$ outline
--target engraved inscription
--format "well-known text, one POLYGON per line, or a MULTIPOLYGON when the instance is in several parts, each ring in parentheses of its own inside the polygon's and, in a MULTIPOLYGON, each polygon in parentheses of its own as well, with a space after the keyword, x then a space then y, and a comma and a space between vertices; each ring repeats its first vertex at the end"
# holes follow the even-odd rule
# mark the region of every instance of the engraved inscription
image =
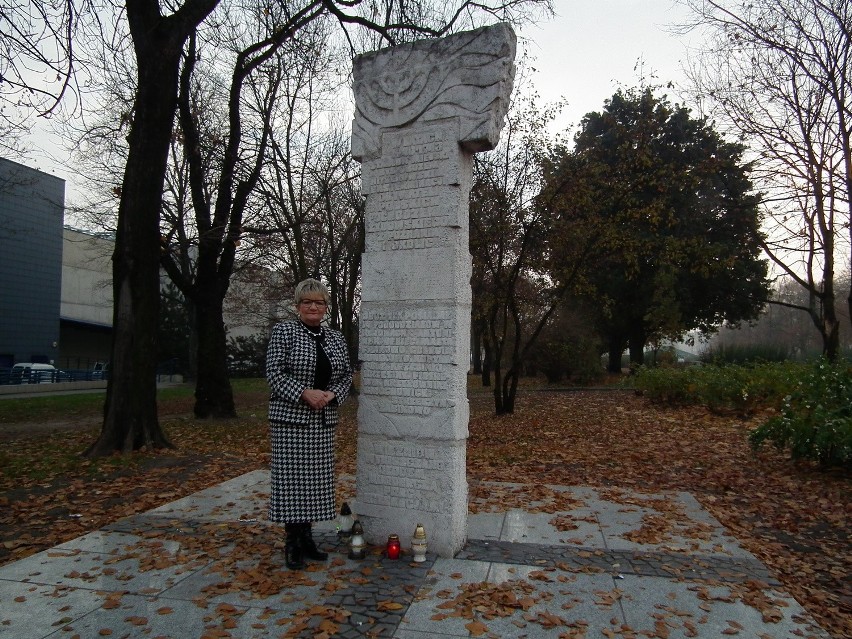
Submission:
POLYGON ((394 411, 403 414, 428 414, 432 409, 452 406, 447 398, 450 387, 447 365, 455 362, 455 319, 449 310, 427 309, 380 310, 364 308, 362 312, 362 327, 360 333, 360 358, 366 362, 374 362, 377 366, 366 369, 362 378, 362 390, 369 395, 393 398, 394 411))
POLYGON ((378 158, 369 162, 364 171, 364 192, 369 194, 365 227, 370 250, 426 249, 448 244, 451 240, 445 229, 458 224, 458 206, 448 206, 458 188, 446 184, 446 165, 458 155, 457 143, 449 131, 434 127, 430 130, 418 132, 408 131, 385 134, 385 145, 388 151, 378 158))
POLYGON ((373 442, 359 457, 359 463, 369 465, 372 483, 371 489, 359 492, 358 498, 360 503, 414 510, 421 512, 445 513, 450 506, 451 496, 444 483, 449 481, 449 476, 458 460, 445 448, 400 441, 373 442))

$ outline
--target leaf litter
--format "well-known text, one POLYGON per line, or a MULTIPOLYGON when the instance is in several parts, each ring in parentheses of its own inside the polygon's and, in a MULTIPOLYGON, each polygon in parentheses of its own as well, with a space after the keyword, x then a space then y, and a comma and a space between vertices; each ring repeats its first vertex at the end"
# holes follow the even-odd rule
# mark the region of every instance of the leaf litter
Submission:
MULTIPOLYGON (((666 543, 675 538, 706 541, 710 530, 690 520, 675 503, 652 496, 667 491, 689 491, 746 549, 755 554, 833 637, 852 637, 852 546, 848 538, 852 484, 848 470, 827 472, 769 448, 754 455, 748 445, 748 433, 769 415, 759 415, 750 421, 709 412, 699 407, 671 409, 652 404, 626 391, 520 392, 515 415, 495 417, 489 395, 472 394, 467 458, 472 512, 499 511, 514 507, 561 516, 551 520, 559 531, 575 531, 583 516, 563 515, 583 506, 583 501, 549 486, 591 486, 626 508, 651 506, 657 514, 645 517, 629 538, 640 543, 666 543), (491 483, 509 480, 518 485, 495 492, 491 483)), ((52 473, 49 461, 57 449, 83 451, 97 433, 91 426, 6 437, 4 463, 34 463, 45 469, 39 478, 28 481, 0 479, 0 564, 11 562, 268 464, 269 454, 265 420, 253 417, 216 425, 196 421, 188 414, 163 423, 179 450, 135 453, 110 472, 85 459, 52 473)), ((231 504, 235 521, 227 526, 184 534, 154 530, 144 548, 127 549, 142 571, 204 563, 215 556, 212 568, 223 577, 196 601, 203 608, 216 593, 238 592, 247 597, 282 596, 299 584, 316 584, 310 573, 281 570, 280 539, 262 522, 262 513, 237 511, 231 504), (180 552, 172 552, 161 542, 169 538, 180 540, 180 552)), ((455 593, 454 607, 438 614, 468 614, 470 636, 487 635, 487 618, 511 609, 528 615, 518 623, 560 626, 564 637, 585 637, 589 626, 582 620, 567 621, 559 615, 530 615, 524 607, 541 595, 528 580, 455 593)), ((354 476, 357 441, 354 401, 346 405, 338 437, 338 472, 354 476)), ((732 587, 730 596, 758 609, 766 622, 778 619, 784 602, 767 598, 763 584, 749 582, 732 587)), ((342 612, 308 606, 289 623, 289 637, 321 618, 328 622, 319 631, 331 637, 342 612)), ((686 619, 666 610, 667 618, 655 620, 656 636, 667 636, 669 624, 679 617, 687 637, 696 632, 702 619, 686 619)), ((327 589, 359 577, 329 563, 327 589)), ((349 478, 338 485, 340 498, 352 498, 355 484, 349 478)), ((614 626, 603 635, 630 637, 631 629, 614 626)), ((701 606, 711 607, 714 599, 709 593, 701 606)), ((116 603, 107 594, 104 605, 116 603)), ((740 631, 730 624, 725 633, 740 631)), ((127 622, 141 625, 141 617, 127 622)))

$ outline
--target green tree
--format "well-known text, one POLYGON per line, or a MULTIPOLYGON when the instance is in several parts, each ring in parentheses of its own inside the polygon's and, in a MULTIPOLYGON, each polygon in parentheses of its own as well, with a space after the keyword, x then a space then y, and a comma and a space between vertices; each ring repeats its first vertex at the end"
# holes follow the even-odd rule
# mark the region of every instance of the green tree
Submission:
MULTIPOLYGON (((656 97, 650 87, 617 92, 600 112, 589 113, 582 121, 573 150, 557 149, 548 165, 542 199, 558 219, 557 233, 570 238, 570 228, 583 228, 586 236, 595 236, 595 253, 587 262, 578 289, 597 306, 599 331, 609 347, 609 371, 619 371, 622 349, 629 345, 631 362, 641 364, 646 343, 664 338, 677 339, 690 330, 711 334, 723 323, 755 319, 768 298, 767 263, 760 259, 759 196, 753 193, 741 145, 725 142, 706 120, 693 118, 685 107, 670 104, 665 96, 656 97)), ((563 241, 554 254, 554 265, 576 259, 576 248, 563 241)))

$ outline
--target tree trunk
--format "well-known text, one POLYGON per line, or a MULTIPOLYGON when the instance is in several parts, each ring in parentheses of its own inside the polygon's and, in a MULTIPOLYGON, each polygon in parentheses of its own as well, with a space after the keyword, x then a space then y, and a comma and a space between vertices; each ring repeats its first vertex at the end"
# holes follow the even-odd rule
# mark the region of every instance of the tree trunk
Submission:
POLYGON ((823 353, 828 360, 835 361, 838 355, 840 347, 840 338, 839 333, 840 323, 836 314, 833 263, 830 269, 826 267, 826 282, 823 287, 824 291, 824 297, 822 300, 822 313, 823 319, 821 332, 823 335, 823 353))
POLYGON ((514 414, 514 409, 518 385, 519 373, 517 369, 513 367, 506 375, 501 384, 502 392, 502 414, 514 414))
MULTIPOLYGON (((492 350, 491 368, 493 373, 494 386, 493 387, 493 393, 495 404, 495 411, 496 415, 500 415, 505 414, 505 410, 502 391, 502 382, 503 384, 501 363, 502 359, 502 354, 501 350, 495 346, 492 350)), ((495 340, 493 333, 493 329, 488 329, 492 332, 490 341, 495 340)))
POLYGON ((186 318, 189 318, 188 337, 187 368, 184 372, 185 376, 184 381, 193 380, 197 379, 197 372, 198 332, 197 324, 193 319, 196 315, 196 307, 191 298, 185 297, 186 318))
POLYGON ((622 368, 621 364, 622 360, 622 355, 626 341, 620 336, 615 337, 610 336, 609 340, 608 361, 607 371, 610 373, 620 374, 622 368))
POLYGON ((644 349, 646 342, 645 333, 637 332, 632 334, 629 340, 629 354, 631 366, 631 369, 637 366, 642 366, 644 363, 644 349))
POLYGON ((197 373, 194 413, 197 418, 233 418, 237 416, 227 368, 226 341, 226 332, 223 316, 223 299, 212 291, 204 300, 198 299, 196 306, 196 325, 198 330, 197 373))
POLYGON ((482 375, 482 328, 480 322, 472 322, 471 338, 472 372, 475 375, 482 375))
POLYGON ((835 311, 835 300, 833 282, 833 272, 827 269, 824 281, 822 295, 811 290, 809 302, 809 314, 813 323, 820 334, 823 346, 822 353, 828 360, 835 361, 840 347, 839 338, 839 323, 835 311))
POLYGON ((832 311, 831 317, 824 318, 821 333, 823 340, 823 354, 829 361, 835 361, 838 355, 840 346, 839 323, 832 311))
POLYGON ((835 361, 838 355, 840 343, 839 334, 839 325, 836 321, 827 334, 827 338, 824 342, 824 353, 827 359, 831 361, 835 361))
MULTIPOLYGON (((850 323, 852 326, 852 289, 850 289, 850 293, 847 299, 847 304, 848 310, 850 314, 849 316, 850 318, 850 323)), ((852 234, 852 228, 850 228, 850 234, 852 234)))
POLYGON ((502 388, 502 372, 498 364, 493 371, 494 375, 493 374, 494 379, 493 394, 495 405, 495 415, 502 415, 506 413, 502 388))
POLYGON ((159 426, 156 401, 156 342, 160 297, 159 253, 160 238, 159 219, 163 183, 174 112, 180 51, 180 43, 163 42, 156 54, 138 55, 139 83, 129 140, 128 157, 123 180, 113 263, 113 289, 114 301, 111 373, 107 390, 103 427, 99 438, 84 454, 88 456, 109 455, 116 451, 127 452, 144 446, 156 448, 172 447, 159 426))
POLYGON ((482 364, 481 377, 483 387, 489 387, 491 384, 491 377, 493 356, 490 342, 486 336, 483 340, 482 364))
POLYGON ((135 50, 138 81, 128 141, 128 154, 121 190, 113 265, 113 290, 114 300, 111 374, 108 383, 102 428, 99 438, 83 453, 90 457, 130 451, 143 447, 155 448, 172 447, 159 426, 156 399, 156 339, 159 316, 160 290, 159 261, 161 246, 159 225, 163 187, 177 99, 178 77, 183 46, 192 29, 211 12, 219 0, 187 0, 179 13, 163 18, 157 0, 126 0, 127 18, 135 50))

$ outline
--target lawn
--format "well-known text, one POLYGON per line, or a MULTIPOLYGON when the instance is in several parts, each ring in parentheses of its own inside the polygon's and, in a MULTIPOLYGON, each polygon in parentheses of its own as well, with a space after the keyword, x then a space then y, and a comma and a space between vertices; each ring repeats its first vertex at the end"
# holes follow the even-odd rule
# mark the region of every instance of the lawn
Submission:
MULTIPOLYGON (((544 484, 583 485, 642 491, 688 490, 785 584, 786 588, 837 638, 852 636, 852 546, 849 535, 852 500, 852 477, 847 470, 823 471, 807 463, 792 463, 784 453, 768 448, 755 455, 748 446, 748 434, 767 413, 747 419, 710 412, 702 408, 668 409, 655 405, 627 390, 554 390, 527 379, 520 391, 515 415, 495 417, 489 392, 473 377, 470 382, 471 421, 468 448, 468 477, 473 487, 480 480, 525 482, 532 491, 544 484)), ((198 421, 192 415, 192 387, 161 389, 159 397, 160 422, 176 449, 91 460, 78 455, 97 435, 103 395, 0 400, 0 563, 13 561, 124 517, 156 506, 267 464, 266 387, 262 380, 234 380, 239 418, 221 422, 198 421)), ((339 473, 354 474, 357 442, 356 398, 345 404, 338 439, 339 473)), ((341 484, 341 497, 351 496, 351 483, 341 484)), ((665 522, 658 522, 654 535, 666 535, 665 522)), ((523 493, 513 493, 513 498, 523 500, 523 493)))

